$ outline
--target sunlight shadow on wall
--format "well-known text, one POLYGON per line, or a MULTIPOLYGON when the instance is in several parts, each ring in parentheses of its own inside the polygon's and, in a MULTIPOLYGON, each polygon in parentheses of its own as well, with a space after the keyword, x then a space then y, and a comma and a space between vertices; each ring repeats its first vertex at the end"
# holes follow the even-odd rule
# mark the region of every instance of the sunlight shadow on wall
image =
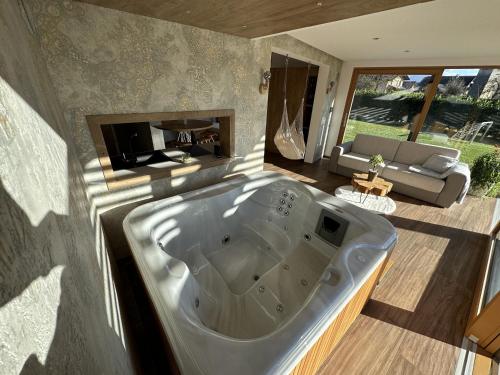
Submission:
MULTIPOLYGON (((66 143, 38 113, 2 79, 0 79, 0 144, 5 145, 0 150, 0 178, 6 191, 24 212, 33 226, 38 226, 50 212, 60 215, 69 215, 68 192, 70 188, 68 178, 68 159, 66 143)), ((28 331, 32 328, 36 331, 28 334, 29 342, 37 344, 32 346, 18 344, 23 353, 16 352, 15 356, 28 358, 33 352, 43 365, 56 330, 59 301, 61 292, 60 282, 54 283, 55 271, 60 277, 64 266, 59 265, 53 268, 46 278, 40 277, 36 279, 24 290, 22 294, 0 309, 0 320, 5 323, 10 321, 8 316, 19 316, 30 320, 30 324, 19 323, 2 329, 20 329, 24 332, 12 332, 12 336, 24 342, 28 331), (42 295, 46 305, 37 308, 21 311, 23 303, 28 298, 32 299, 31 306, 36 305, 42 295), (51 289, 49 293, 42 287, 51 289)), ((95 245, 97 260, 102 272, 105 309, 109 325, 125 345, 117 296, 110 265, 99 220, 100 208, 152 196, 150 186, 144 186, 132 193, 103 194, 105 187, 94 184, 96 177, 103 174, 97 170, 84 176, 87 183, 91 222, 95 229, 95 245)), ((24 362, 16 362, 21 371, 24 362)))
POLYGON ((66 143, 46 122, 7 82, 0 78, 0 145, 0 175, 5 189, 24 211, 33 226, 38 226, 48 212, 52 211, 58 215, 68 215, 68 180, 66 143), (36 164, 37 172, 33 172, 33 164, 36 164), (15 126, 16 122, 25 126, 15 126), (9 173, 5 171, 12 171, 15 173, 9 173), (51 142, 45 142, 48 138, 51 142), (28 158, 30 162, 25 162, 28 158))
POLYGON ((111 262, 105 235, 101 221, 101 214, 109 209, 137 201, 153 198, 152 189, 150 185, 137 186, 132 189, 113 191, 109 191, 104 181, 104 177, 98 159, 94 159, 85 165, 84 179, 86 183, 87 191, 87 196, 90 206, 90 218, 94 231, 95 241, 96 245, 95 249, 98 262, 101 269, 105 301, 105 305, 108 324, 115 332, 122 341, 123 346, 126 347, 126 345, 117 293, 112 272, 111 262))
MULTIPOLYGON (((65 142, 25 100, 0 76, 0 155, 0 188, 5 190, 12 200, 26 216, 33 228, 38 227, 51 211, 61 215, 68 215, 68 184, 65 142)), ((16 368, 16 373, 20 372, 26 359, 33 353, 44 365, 57 328, 57 318, 61 295, 61 276, 64 269, 64 265, 56 265, 45 275, 27 275, 25 279, 34 278, 16 297, 0 307, 0 332, 10 338, 9 346, 0 349, 0 363, 16 368)), ((16 266, 15 260, 9 257, 10 238, 2 238, 0 261, 6 265, 8 269, 1 269, 0 280, 2 287, 9 288, 9 284, 4 284, 2 278, 16 266)), ((13 215, 17 225, 22 225, 22 220, 9 205, 7 201, 2 201, 4 213, 13 215)), ((22 238, 16 240, 20 257, 23 253, 22 249, 29 234, 24 233, 22 238)), ((23 272, 30 273, 32 269, 24 269, 23 272)), ((9 226, 9 221, 0 224, 9 226)), ((4 290, 7 296, 9 290, 4 290)), ((9 216, 3 218, 9 220, 9 216)))
POLYGON ((250 153, 243 157, 243 160, 237 163, 232 169, 231 173, 224 177, 231 177, 238 174, 249 174, 261 171, 263 167, 264 159, 265 135, 260 138, 259 142, 255 145, 250 153))
POLYGON ((0 333, 8 332, 8 337, 13 339, 7 348, 3 347, 0 356, 0 363, 15 366, 15 373, 20 373, 26 360, 34 353, 39 360, 44 366, 56 331, 58 309, 61 295, 61 275, 65 266, 55 266, 45 278, 41 276, 36 279, 18 296, 0 308, 0 333), (11 319, 16 316, 21 317, 31 324, 13 325, 11 319), (23 360, 12 363, 8 358, 23 358, 23 360), (28 304, 31 309, 25 309, 28 304), (50 289, 49 294, 47 289, 48 285, 50 289))

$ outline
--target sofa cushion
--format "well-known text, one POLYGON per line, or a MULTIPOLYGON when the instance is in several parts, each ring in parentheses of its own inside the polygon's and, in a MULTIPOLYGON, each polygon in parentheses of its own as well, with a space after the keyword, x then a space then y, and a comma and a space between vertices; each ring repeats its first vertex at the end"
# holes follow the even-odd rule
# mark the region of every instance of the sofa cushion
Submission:
POLYGON ((370 167, 369 162, 370 156, 362 154, 351 152, 346 154, 340 155, 338 159, 338 165, 359 171, 364 172, 368 172, 370 167))
POLYGON ((403 164, 396 162, 391 162, 382 170, 382 177, 392 181, 434 193, 440 193, 445 185, 445 180, 434 178, 410 171, 408 165, 403 164))
POLYGON ((446 171, 445 173, 439 173, 433 170, 429 169, 426 168, 420 165, 413 165, 409 166, 409 171, 413 172, 432 177, 440 179, 445 179, 447 175, 446 171))
POLYGON ((416 164, 423 165, 428 158, 435 154, 442 155, 458 159, 460 155, 460 151, 455 149, 431 145, 423 144, 407 141, 402 141, 393 160, 394 161, 400 163, 409 165, 416 164))
POLYGON ((401 142, 399 140, 382 137, 375 136, 364 134, 357 134, 353 142, 352 148, 352 152, 369 156, 377 154, 381 154, 385 161, 390 161, 394 160, 396 153, 401 142))
POLYGON ((443 155, 433 154, 426 160, 422 166, 427 169, 429 169, 438 173, 443 173, 447 171, 458 163, 457 159, 443 155))

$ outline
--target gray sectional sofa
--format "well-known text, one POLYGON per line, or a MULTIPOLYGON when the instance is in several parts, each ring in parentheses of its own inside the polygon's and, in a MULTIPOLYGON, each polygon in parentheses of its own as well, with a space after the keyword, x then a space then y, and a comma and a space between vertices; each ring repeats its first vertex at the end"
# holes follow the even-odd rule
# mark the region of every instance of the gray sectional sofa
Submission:
POLYGON ((351 177, 353 172, 367 172, 370 167, 369 162, 371 155, 382 154, 386 165, 379 169, 380 176, 394 184, 393 191, 401 193, 443 207, 450 207, 453 203, 461 200, 468 187, 468 168, 462 164, 459 172, 451 171, 444 179, 432 177, 409 170, 410 166, 424 164, 427 159, 434 154, 442 155, 458 159, 461 151, 455 149, 392 139, 362 134, 358 134, 353 141, 336 146, 332 151, 329 168, 331 172, 351 177))

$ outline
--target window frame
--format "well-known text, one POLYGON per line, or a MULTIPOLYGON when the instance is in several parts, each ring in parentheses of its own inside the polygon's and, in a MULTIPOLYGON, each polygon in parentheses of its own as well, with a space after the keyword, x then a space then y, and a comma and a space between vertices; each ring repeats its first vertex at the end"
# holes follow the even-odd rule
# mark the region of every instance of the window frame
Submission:
POLYGON ((409 75, 415 75, 419 74, 432 75, 433 79, 432 83, 428 87, 424 97, 424 103, 417 122, 415 125, 410 141, 416 142, 419 134, 425 122, 433 100, 437 92, 438 86, 442 78, 444 71, 448 69, 500 69, 500 66, 476 65, 468 65, 464 66, 442 66, 400 67, 354 67, 345 103, 341 121, 336 145, 342 144, 344 138, 355 93, 357 81, 360 74, 386 74, 409 75))

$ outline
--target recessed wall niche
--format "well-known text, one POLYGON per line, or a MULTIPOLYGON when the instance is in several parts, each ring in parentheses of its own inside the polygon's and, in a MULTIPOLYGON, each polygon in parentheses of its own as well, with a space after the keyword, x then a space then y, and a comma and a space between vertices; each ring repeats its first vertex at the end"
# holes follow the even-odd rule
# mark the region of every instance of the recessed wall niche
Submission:
POLYGON ((230 162, 234 156, 234 110, 206 110, 204 111, 168 112, 131 114, 90 115, 86 117, 108 188, 109 190, 146 183, 154 179, 183 175, 230 162))

